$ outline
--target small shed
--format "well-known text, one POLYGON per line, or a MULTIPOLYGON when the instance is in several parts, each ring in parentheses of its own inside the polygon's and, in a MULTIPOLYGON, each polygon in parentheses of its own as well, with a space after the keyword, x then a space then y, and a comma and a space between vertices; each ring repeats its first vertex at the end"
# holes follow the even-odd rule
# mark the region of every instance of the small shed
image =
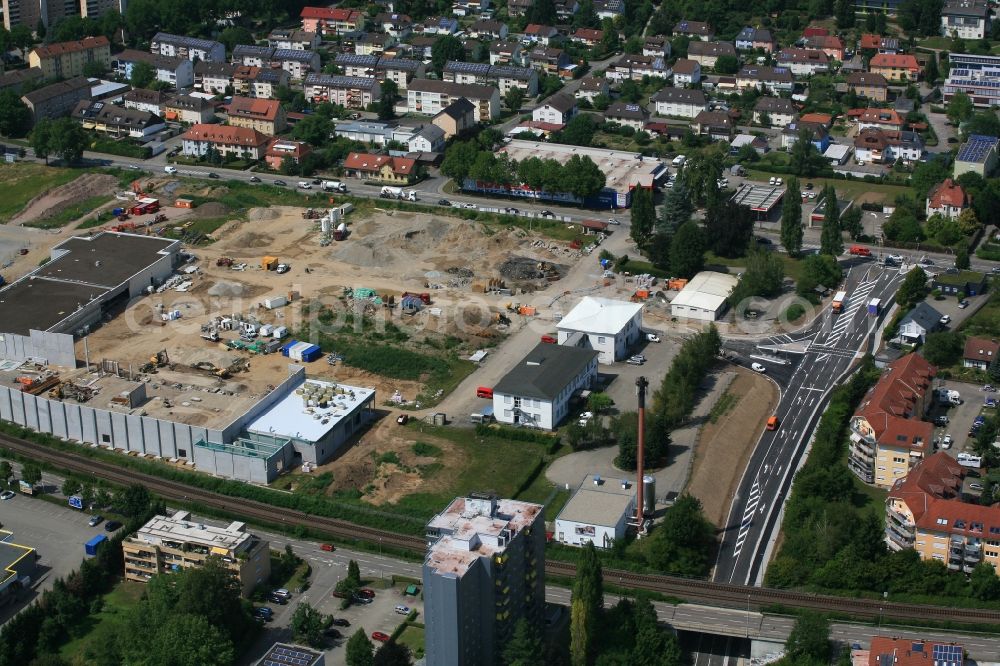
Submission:
POLYGON ((606 232, 609 226, 607 222, 596 220, 583 220, 580 224, 586 233, 606 232))

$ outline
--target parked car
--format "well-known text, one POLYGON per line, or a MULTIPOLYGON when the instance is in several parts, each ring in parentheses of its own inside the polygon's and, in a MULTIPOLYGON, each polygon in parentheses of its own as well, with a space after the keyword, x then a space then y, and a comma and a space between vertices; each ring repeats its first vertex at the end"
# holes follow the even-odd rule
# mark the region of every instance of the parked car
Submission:
POLYGON ((946 315, 941 316, 939 322, 941 325, 945 325, 949 324, 951 320, 950 316, 946 314, 946 315))
POLYGON ((373 599, 376 595, 374 590, 367 588, 363 588, 358 590, 358 594, 364 598, 373 599))
POLYGON ((330 638, 337 640, 342 639, 343 637, 342 633, 338 630, 332 627, 331 627, 324 630, 324 635, 330 638))
POLYGON ((986 392, 996 392, 996 388, 989 384, 987 384, 983 386, 982 390, 986 392))
POLYGON ((274 181, 274 185, 277 186, 281 186, 283 187, 288 185, 285 181, 279 179, 274 181))
POLYGON ((254 614, 255 617, 266 622, 273 619, 273 610, 269 607, 259 607, 255 609, 254 614))
POLYGON ((15 492, 7 490, 0 493, 0 500, 5 500, 3 501, 9 500, 15 497, 15 492))
POLYGON ((756 362, 751 364, 751 369, 756 372, 761 373, 765 373, 767 368, 761 364, 756 362))
POLYGON ((646 333, 646 337, 647 341, 657 343, 661 342, 661 338, 657 334, 653 333, 646 333))
POLYGON ((289 602, 287 598, 276 594, 272 592, 267 597, 268 601, 281 605, 285 605, 289 602))
POLYGON ((946 434, 942 441, 942 448, 946 449, 950 448, 954 440, 950 434, 946 434))
POLYGON ((404 605, 396 605, 394 608, 394 612, 401 615, 408 615, 410 612, 410 608, 404 605))
POLYGON ((352 599, 353 603, 363 604, 371 604, 373 601, 373 599, 356 595, 352 599))
POLYGON ((104 520, 103 516, 99 515, 94 515, 89 519, 88 524, 90 527, 94 527, 100 524, 104 520))
POLYGON ((347 619, 341 618, 337 618, 331 621, 334 626, 345 627, 350 627, 351 623, 347 619))
POLYGON ((105 530, 108 532, 113 532, 122 527, 122 523, 114 520, 110 520, 105 523, 105 530))
POLYGON ((634 357, 630 357, 625 363, 632 365, 637 365, 641 366, 644 362, 644 359, 634 357))
POLYGON ((805 187, 807 190, 811 190, 814 188, 814 184, 810 182, 806 183, 805 187))
POLYGON ((982 484, 978 483, 971 483, 969 486, 970 489, 976 491, 982 491, 984 488, 982 484))
POLYGON ((619 220, 615 218, 609 218, 608 220, 608 224, 610 225, 614 225, 616 226, 621 224, 619 220))
POLYGON ((280 596, 286 599, 286 600, 291 598, 291 595, 288 589, 283 588, 279 588, 272 591, 273 594, 280 596))
POLYGON ((949 417, 945 415, 941 415, 936 417, 934 421, 935 425, 944 426, 948 425, 949 421, 949 417))
POLYGON ((390 638, 388 634, 378 631, 374 631, 371 635, 372 639, 381 642, 388 642, 390 638))

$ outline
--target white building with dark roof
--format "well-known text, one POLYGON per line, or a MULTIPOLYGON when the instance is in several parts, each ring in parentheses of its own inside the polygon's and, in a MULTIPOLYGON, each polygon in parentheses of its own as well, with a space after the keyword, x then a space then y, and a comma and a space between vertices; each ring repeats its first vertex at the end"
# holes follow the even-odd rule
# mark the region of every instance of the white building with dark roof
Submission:
POLYGON ((569 414, 571 401, 580 391, 588 390, 597 374, 598 352, 594 350, 555 344, 539 343, 493 387, 493 406, 495 419, 501 423, 551 430, 555 429, 569 414))
POLYGON ((642 334, 642 304, 599 297, 586 296, 557 324, 558 336, 558 343, 562 345, 577 346, 598 351, 600 363, 609 364, 626 357, 630 347, 638 342, 642 334))
POLYGON ((689 118, 694 118, 701 112, 708 109, 708 102, 705 93, 699 89, 690 89, 674 87, 668 87, 657 92, 651 99, 655 106, 656 115, 689 118))
POLYGON ((225 47, 221 42, 161 32, 157 32, 150 42, 150 52, 156 54, 164 56, 185 58, 192 61, 199 60, 211 62, 225 62, 225 47))

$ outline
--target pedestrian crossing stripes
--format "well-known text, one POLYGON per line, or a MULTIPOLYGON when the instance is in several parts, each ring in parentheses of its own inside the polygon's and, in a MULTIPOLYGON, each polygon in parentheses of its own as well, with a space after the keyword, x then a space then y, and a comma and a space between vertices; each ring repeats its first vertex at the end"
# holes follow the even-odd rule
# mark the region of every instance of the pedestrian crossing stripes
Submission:
POLYGON ((742 518, 735 548, 734 557, 738 557, 742 550, 742 547, 749 533, 752 524, 753 516, 758 506, 760 499, 760 489, 759 478, 757 478, 752 486, 742 518))
POLYGON ((825 340, 810 345, 809 351, 818 345, 824 345, 832 348, 843 336, 851 326, 854 316, 859 309, 866 305, 869 295, 876 286, 876 281, 861 282, 849 296, 846 308, 837 316, 825 340))

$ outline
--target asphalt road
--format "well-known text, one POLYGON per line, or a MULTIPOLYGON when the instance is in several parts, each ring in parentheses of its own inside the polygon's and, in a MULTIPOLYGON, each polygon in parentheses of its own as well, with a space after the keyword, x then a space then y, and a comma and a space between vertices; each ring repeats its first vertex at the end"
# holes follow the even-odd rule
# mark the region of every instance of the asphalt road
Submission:
MULTIPOLYGON (((776 412, 780 424, 777 430, 762 432, 731 505, 714 572, 714 580, 727 583, 760 584, 780 522, 779 517, 795 471, 803 460, 805 448, 827 402, 829 391, 837 384, 854 360, 868 350, 877 321, 867 314, 866 305, 871 298, 881 298, 885 313, 902 278, 897 270, 880 268, 872 261, 854 262, 847 275, 845 289, 849 295, 844 312, 836 316, 829 309, 807 330, 798 334, 776 336, 759 343, 756 354, 781 356, 789 361, 778 380, 783 393, 776 412)), ((745 355, 755 353, 744 348, 739 351, 745 355)))

